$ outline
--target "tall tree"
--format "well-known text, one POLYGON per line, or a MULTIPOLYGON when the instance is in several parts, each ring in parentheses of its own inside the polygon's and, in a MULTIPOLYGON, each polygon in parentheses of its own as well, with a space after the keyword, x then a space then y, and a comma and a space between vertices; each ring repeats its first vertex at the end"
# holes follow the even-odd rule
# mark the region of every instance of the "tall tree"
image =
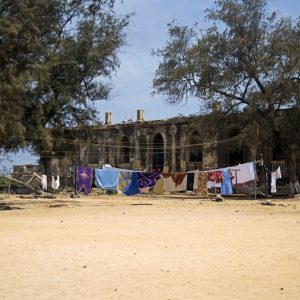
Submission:
MULTIPOLYGON (((293 108, 289 113, 299 114, 300 100, 300 19, 293 20, 285 17, 279 18, 275 13, 267 13, 265 0, 218 0, 215 7, 206 11, 207 19, 214 24, 206 30, 197 30, 196 26, 191 28, 173 23, 169 25, 169 41, 165 47, 154 52, 161 58, 153 83, 155 93, 165 94, 169 103, 178 103, 191 97, 199 98, 206 109, 218 106, 224 115, 236 111, 243 112, 249 121, 244 129, 244 135, 255 137, 259 125, 259 137, 263 144, 275 142, 275 137, 285 137, 288 141, 279 140, 283 146, 291 184, 291 192, 300 193, 300 187, 295 171, 295 150, 298 146, 300 135, 290 128, 284 125, 289 114, 282 111, 293 108)), ((293 118, 293 122, 297 122, 299 129, 299 118, 293 118)))
POLYGON ((125 35, 124 31, 130 21, 130 15, 117 16, 114 9, 116 0, 5 0, 0 2, 0 149, 16 149, 30 144, 36 152, 44 156, 51 155, 54 146, 63 131, 56 128, 66 128, 86 126, 95 121, 97 113, 94 105, 96 101, 109 98, 111 87, 111 76, 119 66, 118 52, 125 43, 125 35))

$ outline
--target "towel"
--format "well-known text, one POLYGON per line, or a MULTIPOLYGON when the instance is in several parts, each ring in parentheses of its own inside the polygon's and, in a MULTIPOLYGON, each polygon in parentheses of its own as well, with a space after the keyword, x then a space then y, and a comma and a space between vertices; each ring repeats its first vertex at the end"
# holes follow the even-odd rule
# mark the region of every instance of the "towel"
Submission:
POLYGON ((119 170, 103 169, 95 169, 95 183, 98 188, 109 190, 117 190, 117 189, 119 182, 119 178, 120 172, 119 170))

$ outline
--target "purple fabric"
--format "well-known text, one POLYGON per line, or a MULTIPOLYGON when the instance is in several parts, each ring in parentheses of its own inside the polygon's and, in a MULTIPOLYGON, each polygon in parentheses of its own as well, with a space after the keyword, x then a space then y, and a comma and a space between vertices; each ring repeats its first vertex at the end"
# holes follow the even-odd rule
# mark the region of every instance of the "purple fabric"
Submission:
POLYGON ((137 174, 138 184, 139 188, 144 188, 148 187, 150 188, 155 186, 156 182, 161 176, 161 172, 159 171, 154 171, 152 172, 147 173, 141 172, 137 172, 137 174))
POLYGON ((83 189, 86 194, 91 193, 92 187, 93 169, 89 167, 85 167, 77 166, 76 169, 76 188, 78 192, 82 191, 83 189))

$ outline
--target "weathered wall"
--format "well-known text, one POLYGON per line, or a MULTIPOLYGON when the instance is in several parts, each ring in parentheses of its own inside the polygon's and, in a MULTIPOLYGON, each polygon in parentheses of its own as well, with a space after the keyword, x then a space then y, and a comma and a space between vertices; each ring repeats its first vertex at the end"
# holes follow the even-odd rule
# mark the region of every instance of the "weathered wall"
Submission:
MULTIPOLYGON (((96 130, 97 142, 92 143, 86 152, 87 158, 87 163, 95 165, 110 164, 117 167, 142 170, 148 167, 152 168, 160 164, 165 167, 165 170, 176 171, 183 171, 195 169, 195 168, 204 169, 211 167, 225 166, 229 162, 225 159, 228 155, 218 145, 213 143, 226 137, 226 133, 216 129, 214 133, 205 132, 198 118, 188 118, 186 117, 163 120, 142 122, 133 122, 125 124, 105 125, 92 129, 96 130), (192 160, 191 151, 202 151, 202 158, 195 161, 192 160), (197 137, 197 146, 193 146, 192 136, 197 137)), ((247 159, 245 154, 240 162, 242 162, 247 159)))

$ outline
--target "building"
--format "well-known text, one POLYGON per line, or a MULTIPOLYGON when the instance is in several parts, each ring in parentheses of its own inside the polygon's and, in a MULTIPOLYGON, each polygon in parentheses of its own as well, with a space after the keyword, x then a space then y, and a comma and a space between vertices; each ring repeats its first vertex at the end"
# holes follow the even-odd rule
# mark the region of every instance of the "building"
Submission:
POLYGON ((216 125, 211 122, 208 116, 186 117, 179 117, 161 120, 149 121, 144 121, 144 110, 138 110, 136 121, 125 122, 118 124, 113 124, 112 119, 112 113, 107 112, 105 116, 105 125, 90 127, 93 131, 95 138, 88 143, 82 143, 80 147, 80 163, 96 166, 107 164, 120 168, 142 170, 147 169, 157 169, 181 172, 197 169, 202 170, 219 167, 224 167, 257 159, 256 158, 256 145, 251 149, 247 146, 241 146, 238 142, 238 135, 240 131, 242 123, 242 115, 238 114, 229 118, 224 119, 220 124, 216 125))

